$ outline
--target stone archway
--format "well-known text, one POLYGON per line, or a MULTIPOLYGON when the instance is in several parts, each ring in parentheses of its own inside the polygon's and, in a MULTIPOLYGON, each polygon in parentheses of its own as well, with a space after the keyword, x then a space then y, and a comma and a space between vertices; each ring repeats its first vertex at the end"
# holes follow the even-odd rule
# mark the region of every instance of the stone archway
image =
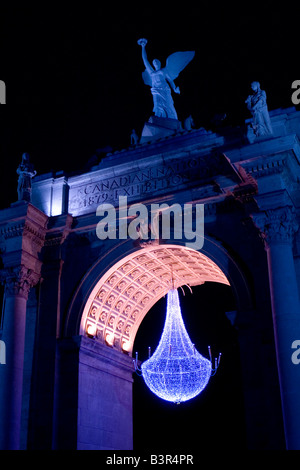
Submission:
POLYGON ((139 251, 128 255, 107 271, 97 283, 91 293, 83 311, 80 328, 80 334, 84 336, 96 337, 100 341, 109 345, 120 351, 131 354, 135 336, 144 317, 153 305, 168 292, 171 286, 171 279, 173 274, 174 283, 176 287, 186 284, 193 286, 202 284, 207 281, 217 282, 229 285, 228 279, 219 267, 210 259, 202 253, 186 247, 177 245, 150 245, 139 251))
POLYGON ((154 304, 167 293, 171 286, 172 276, 176 287, 187 284, 191 286, 200 285, 208 281, 230 285, 236 298, 238 312, 245 312, 252 301, 244 274, 232 257, 221 244, 210 238, 205 238, 205 248, 199 252, 175 242, 160 245, 150 244, 138 248, 128 241, 109 250, 94 264, 81 281, 71 303, 65 325, 65 338, 60 343, 60 381, 57 401, 59 412, 57 423, 57 448, 98 449, 132 449, 133 443, 132 377, 134 371, 131 354, 136 334, 143 319, 154 304), (74 432, 70 436, 70 415, 72 415, 74 432))

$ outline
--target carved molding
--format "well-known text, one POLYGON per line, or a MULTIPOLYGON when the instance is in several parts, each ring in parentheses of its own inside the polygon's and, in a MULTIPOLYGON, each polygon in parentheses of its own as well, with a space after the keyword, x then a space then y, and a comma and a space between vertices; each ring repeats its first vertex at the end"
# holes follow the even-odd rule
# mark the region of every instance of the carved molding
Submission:
POLYGON ((189 154, 184 158, 178 156, 165 159, 157 164, 153 161, 150 165, 142 169, 134 169, 128 165, 123 174, 115 175, 109 178, 104 177, 99 173, 95 174, 95 178, 87 180, 79 184, 70 183, 69 202, 69 212, 77 216, 81 214, 95 212, 100 203, 117 203, 120 196, 126 196, 129 201, 145 199, 160 194, 173 193, 174 189, 178 190, 187 188, 194 189, 200 193, 195 197, 212 197, 222 193, 223 189, 214 181, 220 177, 223 184, 229 184, 233 186, 240 182, 240 178, 224 154, 211 149, 205 153, 199 153, 192 156, 189 154))
POLYGON ((30 204, 27 207, 27 213, 20 217, 14 219, 14 214, 8 215, 7 221, 4 221, 0 228, 0 242, 3 250, 7 252, 11 251, 10 246, 14 247, 14 238, 22 238, 22 243, 23 247, 26 246, 30 253, 35 256, 39 253, 44 245, 47 226, 48 217, 30 204))
POLYGON ((25 223, 22 223, 14 225, 6 226, 4 228, 0 229, 0 236, 7 240, 11 238, 22 236, 25 227, 25 223))
POLYGON ((243 182, 236 186, 233 191, 233 194, 235 198, 243 203, 251 202, 253 200, 253 196, 258 193, 258 186, 257 182, 253 176, 245 170, 242 166, 238 164, 237 167, 238 171, 243 178, 243 182))
POLYGON ((295 233, 297 232, 299 225, 296 216, 295 208, 288 206, 275 209, 269 209, 263 212, 256 214, 252 214, 251 216, 255 225, 260 231, 263 240, 267 249, 272 243, 286 243, 291 244, 295 233))
POLYGON ((258 158, 254 159, 249 163, 245 164, 241 163, 247 172, 249 174, 256 178, 273 175, 274 174, 282 173, 286 167, 286 154, 278 156, 276 155, 272 160, 268 159, 263 160, 262 158, 258 158))
POLYGON ((72 225, 73 221, 73 219, 72 215, 68 214, 66 214, 64 220, 64 225, 63 225, 57 229, 48 230, 44 244, 46 246, 58 246, 63 244, 66 240, 71 232, 72 225))

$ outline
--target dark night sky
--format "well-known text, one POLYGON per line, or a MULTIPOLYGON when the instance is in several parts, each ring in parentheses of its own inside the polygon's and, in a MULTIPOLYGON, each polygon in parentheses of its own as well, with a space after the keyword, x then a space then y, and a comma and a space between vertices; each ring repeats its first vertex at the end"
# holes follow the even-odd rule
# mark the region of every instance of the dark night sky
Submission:
MULTIPOLYGON (((7 89, 7 106, 1 107, 0 136, 0 161, 1 209, 17 199, 17 177, 16 170, 23 152, 28 152, 39 174, 53 170, 78 171, 84 169, 96 150, 109 145, 115 150, 129 146, 131 129, 135 128, 139 132, 152 113, 152 99, 149 87, 143 84, 141 73, 144 69, 137 40, 142 36, 148 39, 147 48, 149 59, 159 58, 163 64, 169 54, 182 50, 196 50, 195 58, 181 74, 175 83, 181 87, 181 94, 173 97, 180 121, 192 113, 197 127, 211 128, 211 120, 216 113, 227 113, 227 125, 242 125, 249 115, 244 102, 250 91, 250 82, 257 79, 267 93, 269 109, 291 107, 291 83, 299 77, 299 10, 295 12, 295 2, 244 2, 231 6, 226 2, 198 2, 191 3, 159 2, 113 2, 103 8, 103 2, 74 2, 68 7, 52 2, 40 2, 39 7, 23 2, 19 8, 8 3, 1 5, 1 25, 0 36, 1 70, 0 79, 5 81, 7 89)), ((208 393, 203 392, 202 411, 184 404, 175 414, 168 405, 158 411, 170 428, 176 427, 177 417, 182 414, 181 429, 194 449, 201 434, 205 444, 223 436, 230 447, 231 438, 244 440, 238 426, 232 436, 226 432, 226 425, 232 417, 232 429, 239 424, 240 402, 232 416, 229 411, 236 390, 230 389, 222 394, 217 393, 218 388, 212 383, 208 393), (224 413, 221 429, 209 418, 213 406, 216 414, 224 413), (189 427, 196 412, 198 421, 189 427), (202 423, 203 406, 208 410, 202 423)), ((150 410, 156 409, 155 398, 147 396, 144 384, 140 385, 142 399, 147 400, 147 407, 135 409, 135 413, 145 413, 143 417, 145 437, 150 437, 154 416, 150 410)), ((234 333, 223 315, 221 325, 227 332, 229 343, 224 345, 233 366, 228 373, 232 375, 232 384, 238 384, 239 375, 234 382, 234 369, 236 357, 234 333)), ((160 426, 154 440, 161 442, 168 429, 160 426)), ((222 387, 222 371, 214 380, 222 387)), ((206 355, 207 338, 204 339, 201 352, 206 355)), ((228 309, 235 309, 227 293, 228 309)), ((160 314, 155 312, 146 317, 148 321, 160 314)), ((136 344, 142 350, 145 339, 136 344)), ((169 445, 177 445, 171 436, 169 445)), ((213 315, 221 315, 217 307, 213 315)))
POLYGON ((28 1, 18 8, 7 2, 2 8, 0 39, 1 57, 1 79, 7 83, 7 106, 1 108, 0 137, 1 167, 1 188, 7 187, 0 204, 2 208, 16 197, 16 169, 24 151, 29 152, 39 174, 54 170, 77 171, 84 167, 97 149, 110 145, 114 150, 129 146, 130 132, 134 128, 139 132, 152 113, 152 99, 150 89, 142 82, 143 65, 137 39, 145 36, 148 40, 148 55, 151 60, 157 56, 163 63, 169 54, 179 50, 196 50, 195 58, 181 74, 176 83, 181 87, 181 95, 175 95, 175 105, 180 121, 192 113, 197 127, 210 128, 213 114, 226 112, 228 125, 241 125, 249 115, 243 102, 249 93, 251 80, 259 80, 267 92, 269 109, 291 106, 291 83, 297 79, 298 61, 297 46, 298 42, 297 27, 299 20, 295 7, 289 7, 287 2, 267 2, 261 3, 250 2, 232 6, 226 2, 198 2, 178 5, 162 2, 125 2, 103 7, 103 2, 89 4, 74 2, 68 8, 61 3, 45 2, 33 7, 28 1))

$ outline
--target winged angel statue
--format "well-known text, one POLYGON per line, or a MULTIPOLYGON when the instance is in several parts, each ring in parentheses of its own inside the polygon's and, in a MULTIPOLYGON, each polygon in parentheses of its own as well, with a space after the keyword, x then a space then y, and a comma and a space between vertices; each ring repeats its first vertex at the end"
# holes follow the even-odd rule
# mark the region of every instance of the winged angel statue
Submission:
POLYGON ((153 96, 154 106, 153 111, 155 116, 174 119, 178 119, 171 93, 171 89, 176 93, 180 93, 179 87, 174 85, 174 80, 178 77, 180 73, 194 57, 195 53, 194 51, 177 52, 172 54, 167 58, 165 67, 161 68, 161 63, 157 58, 152 61, 153 67, 148 60, 146 50, 147 39, 138 39, 138 43, 142 48, 142 58, 146 69, 142 74, 143 79, 145 84, 151 86, 151 92, 153 96))

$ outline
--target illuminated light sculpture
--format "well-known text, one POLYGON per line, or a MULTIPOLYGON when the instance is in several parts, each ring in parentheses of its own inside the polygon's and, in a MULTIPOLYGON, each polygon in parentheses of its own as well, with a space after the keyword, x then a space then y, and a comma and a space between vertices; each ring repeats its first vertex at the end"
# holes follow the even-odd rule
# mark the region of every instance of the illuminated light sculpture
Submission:
POLYGON ((221 354, 215 361, 214 369, 212 366, 212 358, 210 348, 209 349, 210 360, 203 357, 195 348, 195 346, 191 341, 187 332, 182 318, 178 293, 177 289, 172 288, 167 295, 167 311, 165 323, 162 335, 158 347, 150 358, 150 347, 149 350, 149 359, 141 364, 141 368, 138 367, 138 359, 137 354, 134 362, 135 370, 142 375, 146 384, 152 392, 162 399, 179 404, 195 397, 205 388, 211 376, 214 375, 219 365, 221 354))

